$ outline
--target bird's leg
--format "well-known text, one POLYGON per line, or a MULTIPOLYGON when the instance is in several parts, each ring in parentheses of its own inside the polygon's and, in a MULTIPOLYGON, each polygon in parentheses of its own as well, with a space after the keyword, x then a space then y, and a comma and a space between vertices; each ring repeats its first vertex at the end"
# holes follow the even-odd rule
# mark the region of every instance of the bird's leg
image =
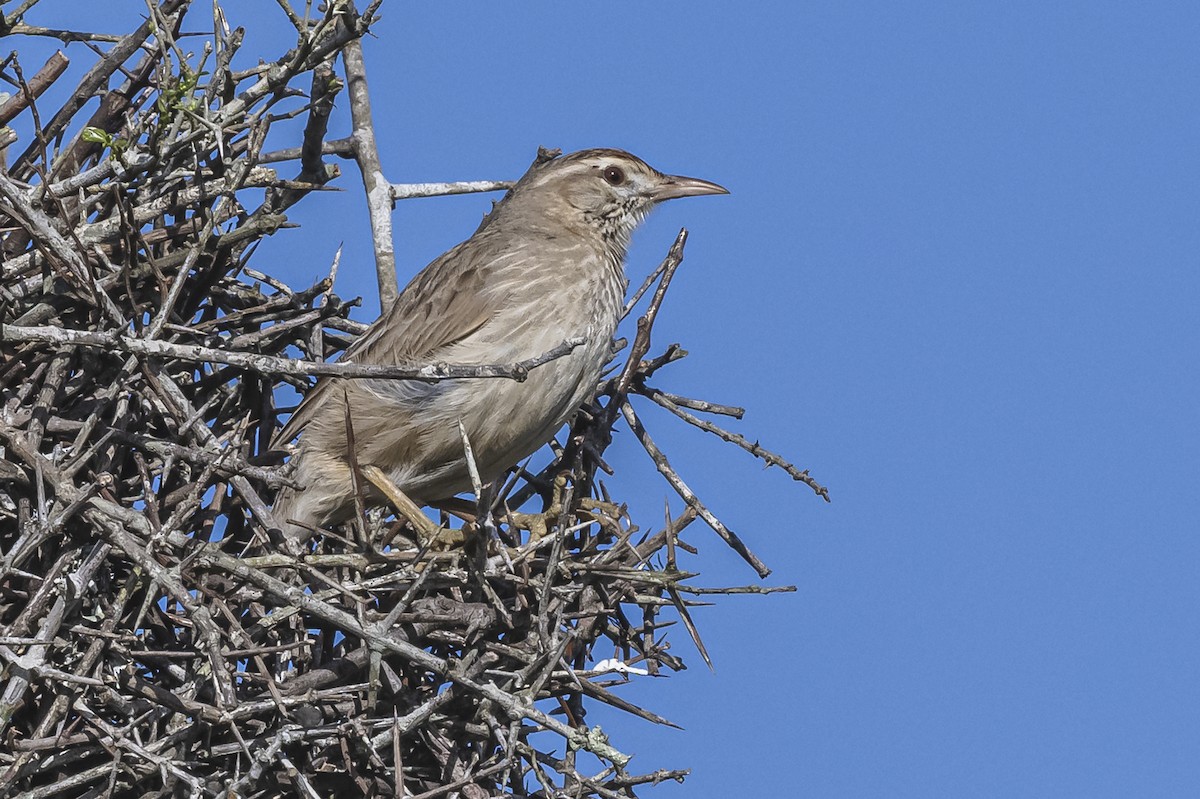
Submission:
POLYGON ((427 517, 416 503, 412 500, 380 469, 373 465, 361 466, 361 474, 385 495, 401 516, 409 521, 417 531, 422 547, 435 543, 451 544, 450 537, 444 534, 452 532, 445 530, 427 517))
POLYGON ((562 512, 563 507, 562 500, 567 484, 567 473, 561 473, 555 477, 552 489, 550 502, 545 508, 543 512, 530 514, 518 512, 508 511, 507 515, 510 523, 529 532, 529 542, 536 542, 546 537, 557 522, 562 512))

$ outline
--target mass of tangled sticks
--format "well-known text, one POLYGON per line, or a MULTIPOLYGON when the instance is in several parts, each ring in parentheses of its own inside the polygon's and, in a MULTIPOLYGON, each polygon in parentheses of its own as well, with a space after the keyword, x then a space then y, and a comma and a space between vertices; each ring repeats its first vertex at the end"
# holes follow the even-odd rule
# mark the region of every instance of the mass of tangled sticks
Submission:
MULTIPOLYGON (((0 176, 0 794, 32 796, 516 796, 629 797, 639 785, 684 778, 685 769, 640 774, 585 713, 599 702, 659 724, 671 723, 614 691, 630 674, 683 669, 664 632, 676 616, 705 661, 709 659, 687 609, 703 594, 768 593, 789 587, 699 588, 675 564, 683 530, 700 518, 764 577, 767 567, 690 490, 643 427, 630 398, 640 397, 784 470, 828 499, 809 474, 709 419, 742 410, 674 395, 649 385, 661 368, 687 354, 675 344, 650 358, 653 322, 682 257, 686 233, 630 300, 630 310, 649 297, 631 344, 614 348, 614 366, 591 404, 545 453, 543 468, 517 467, 486 503, 461 501, 440 507, 440 522, 398 502, 392 513, 368 512, 299 553, 280 545, 270 500, 289 477, 283 454, 268 451, 283 382, 305 391, 316 374, 356 374, 354 364, 327 363, 363 330, 327 279, 300 291, 248 265, 256 243, 287 225, 287 209, 340 175, 329 154, 357 163, 369 193, 385 299, 396 290, 387 217, 398 198, 504 188, 502 183, 394 185, 381 188, 359 42, 377 10, 337 1, 309 21, 279 2, 299 37, 290 53, 241 72, 230 67, 243 35, 203 5, 201 42, 184 35, 187 0, 163 0, 133 33, 114 36, 34 26, 29 2, 3 20, 8 33, 60 37, 96 60, 71 98, 51 115, 37 101, 63 73, 67 58, 60 53, 27 77, 15 52, 0 67, 15 90, 0 110, 6 164, 0 176), (643 533, 599 477, 614 427, 624 421, 684 504, 682 512, 643 533), (354 136, 327 141, 339 55, 349 90, 354 136), (266 151, 270 125, 297 116, 307 121, 300 147, 266 151), (285 164, 299 165, 292 179, 278 175, 285 164), (101 104, 88 115, 80 111, 97 94, 101 104)), ((517 379, 577 344, 569 341, 529 362, 469 370, 431 363, 418 378, 517 379)))

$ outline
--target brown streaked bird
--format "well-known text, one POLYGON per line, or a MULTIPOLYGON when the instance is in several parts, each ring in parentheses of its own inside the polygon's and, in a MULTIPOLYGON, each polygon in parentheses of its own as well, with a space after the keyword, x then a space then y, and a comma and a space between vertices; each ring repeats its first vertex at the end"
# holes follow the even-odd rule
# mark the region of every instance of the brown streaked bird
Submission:
POLYGON ((503 379, 456 379, 433 383, 385 379, 321 379, 309 392, 273 442, 281 445, 301 434, 294 477, 304 489, 282 489, 273 510, 288 537, 301 541, 312 535, 308 527, 328 527, 351 517, 354 499, 345 421, 347 404, 352 420, 357 464, 376 466, 418 504, 447 498, 471 489, 459 423, 466 429, 482 481, 489 482, 548 442, 595 390, 623 308, 626 285, 624 261, 631 234, 656 203, 675 198, 729 192, 706 180, 663 174, 632 154, 616 149, 590 149, 559 157, 540 157, 466 240, 430 263, 407 286, 396 301, 343 356, 343 362, 421 366, 437 361, 461 366, 509 363, 533 358, 576 336, 586 341, 569 354, 531 370, 524 383, 503 379))

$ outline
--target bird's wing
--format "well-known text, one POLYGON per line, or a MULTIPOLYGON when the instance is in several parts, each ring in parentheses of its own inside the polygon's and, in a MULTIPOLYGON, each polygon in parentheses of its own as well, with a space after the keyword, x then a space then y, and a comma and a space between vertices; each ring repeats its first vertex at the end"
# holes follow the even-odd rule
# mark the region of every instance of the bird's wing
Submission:
MULTIPOLYGON (((340 361, 364 364, 410 364, 418 366, 439 360, 438 353, 475 333, 493 316, 495 300, 484 289, 490 264, 478 255, 488 248, 479 246, 476 236, 448 251, 431 263, 414 278, 391 307, 346 351, 340 361)), ((322 378, 306 394, 300 405, 272 441, 272 447, 278 447, 294 439, 322 408, 336 378, 322 378)))

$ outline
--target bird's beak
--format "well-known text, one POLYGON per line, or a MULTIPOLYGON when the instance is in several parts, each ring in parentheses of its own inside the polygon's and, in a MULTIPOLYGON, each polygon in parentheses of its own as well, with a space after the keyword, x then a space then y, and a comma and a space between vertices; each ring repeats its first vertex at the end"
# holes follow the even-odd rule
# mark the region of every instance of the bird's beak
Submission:
POLYGON ((653 191, 652 198, 655 202, 684 197, 714 194, 729 194, 727 189, 715 183, 701 179, 681 176, 666 175, 662 177, 658 185, 653 191))

